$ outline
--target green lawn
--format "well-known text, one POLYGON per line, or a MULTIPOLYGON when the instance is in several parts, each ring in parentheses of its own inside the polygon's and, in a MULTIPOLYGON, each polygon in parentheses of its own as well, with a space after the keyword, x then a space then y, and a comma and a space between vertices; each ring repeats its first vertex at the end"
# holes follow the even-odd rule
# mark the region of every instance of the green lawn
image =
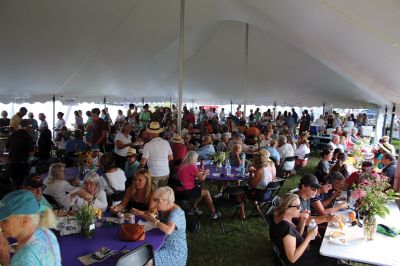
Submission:
MULTIPOLYGON (((191 240, 191 235, 188 235, 189 256, 188 265, 273 265, 272 254, 272 250, 269 241, 268 229, 263 220, 259 217, 248 217, 245 221, 246 232, 241 230, 239 220, 233 218, 232 209, 223 210, 223 221, 226 230, 236 229, 236 231, 226 234, 222 234, 218 221, 215 221, 210 225, 209 213, 206 206, 200 206, 204 213, 201 218, 201 229, 194 243, 191 240)), ((281 189, 280 194, 283 195, 292 189, 297 187, 300 176, 298 175, 286 180, 283 188, 281 189)), ((310 174, 319 160, 315 158, 311 158, 305 172, 310 174)), ((209 184, 205 185, 210 188, 212 192, 216 192, 216 186, 209 184)), ((246 213, 249 213, 252 209, 249 203, 246 203, 246 213)))

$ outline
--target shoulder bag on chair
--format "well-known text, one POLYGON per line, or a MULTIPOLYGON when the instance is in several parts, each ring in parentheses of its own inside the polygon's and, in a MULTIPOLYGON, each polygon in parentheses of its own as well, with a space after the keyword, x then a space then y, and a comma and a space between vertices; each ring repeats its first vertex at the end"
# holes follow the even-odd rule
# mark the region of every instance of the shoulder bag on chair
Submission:
POLYGON ((106 182, 111 189, 112 189, 113 193, 111 195, 107 195, 107 199, 109 202, 120 201, 123 199, 125 192, 125 191, 116 190, 111 184, 111 183, 106 174, 104 174, 103 177, 106 182))

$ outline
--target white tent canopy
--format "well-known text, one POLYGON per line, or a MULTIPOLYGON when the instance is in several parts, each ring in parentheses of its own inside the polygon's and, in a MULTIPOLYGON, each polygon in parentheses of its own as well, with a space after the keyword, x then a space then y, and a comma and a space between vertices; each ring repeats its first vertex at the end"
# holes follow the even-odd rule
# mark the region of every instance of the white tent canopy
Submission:
MULTIPOLYGON (((247 82, 249 103, 271 105, 276 101, 278 105, 307 106, 320 106, 324 103, 338 107, 366 107, 383 106, 392 102, 400 103, 398 89, 400 85, 400 33, 397 28, 400 23, 400 2, 387 0, 300 0, 186 0, 185 28, 184 90, 183 97, 185 102, 210 103, 223 104, 232 101, 241 102, 244 97, 243 85, 245 22, 250 24, 249 47, 249 66, 247 82)), ((22 102, 49 101, 54 93, 57 98, 72 99, 79 102, 90 101, 101 102, 104 97, 109 101, 131 102, 150 101, 166 101, 178 99, 178 70, 179 0, 84 0, 38 0, 34 1, 12 0, 1 0, 0 5, 0 102, 18 101, 22 102)))

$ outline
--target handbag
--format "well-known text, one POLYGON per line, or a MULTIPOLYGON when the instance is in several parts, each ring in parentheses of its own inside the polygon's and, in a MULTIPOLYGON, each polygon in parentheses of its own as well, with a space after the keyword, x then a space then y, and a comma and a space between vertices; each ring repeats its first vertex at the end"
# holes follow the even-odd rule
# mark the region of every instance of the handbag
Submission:
POLYGON ((143 225, 135 224, 121 224, 120 227, 120 238, 125 241, 135 242, 136 241, 141 241, 145 239, 145 234, 144 227, 143 225))

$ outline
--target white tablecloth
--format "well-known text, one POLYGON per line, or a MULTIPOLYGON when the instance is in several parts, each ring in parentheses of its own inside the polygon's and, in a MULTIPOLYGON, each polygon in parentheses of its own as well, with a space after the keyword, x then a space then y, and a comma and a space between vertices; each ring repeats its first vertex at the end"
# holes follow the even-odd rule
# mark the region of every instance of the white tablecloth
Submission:
MULTIPOLYGON (((364 240, 363 229, 357 226, 347 225, 344 230, 345 231, 348 245, 339 245, 329 241, 329 232, 333 230, 339 230, 330 223, 326 231, 320 250, 320 254, 325 256, 349 260, 359 262, 378 265, 400 265, 400 236, 394 237, 390 237, 377 232, 373 241, 364 240)), ((400 228, 400 212, 395 202, 392 202, 387 205, 390 209, 390 214, 383 219, 377 216, 377 224, 381 223, 388 226, 395 226, 396 228, 400 228)), ((348 218, 348 211, 341 212, 348 218)))

